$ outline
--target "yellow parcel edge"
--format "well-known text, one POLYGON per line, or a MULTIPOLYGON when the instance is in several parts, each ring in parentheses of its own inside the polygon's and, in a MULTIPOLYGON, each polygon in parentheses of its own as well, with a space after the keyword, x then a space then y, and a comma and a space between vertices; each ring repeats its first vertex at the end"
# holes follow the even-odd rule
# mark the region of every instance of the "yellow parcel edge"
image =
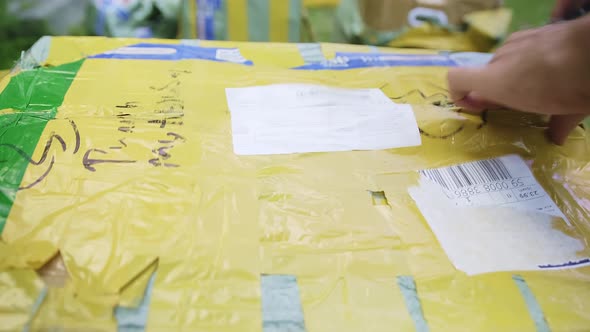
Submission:
MULTIPOLYGON (((316 71, 287 70, 302 64, 293 45, 235 44, 247 60, 258 52, 269 61, 251 66, 199 60, 162 61, 152 60, 85 59, 56 114, 42 132, 32 158, 38 160, 44 152, 44 143, 56 132, 68 143, 65 151, 56 145, 49 150, 57 165, 38 186, 18 192, 1 238, 10 246, 49 243, 60 250, 71 279, 64 289, 50 289, 32 327, 117 329, 111 310, 118 304, 134 302, 141 290, 120 297, 131 281, 142 275, 158 259, 154 288, 150 300, 146 330, 262 331, 260 276, 264 274, 297 275, 306 331, 390 331, 393 325, 406 332, 415 329, 414 312, 408 311, 404 292, 398 287, 398 276, 413 276, 425 321, 431 331, 533 331, 537 328, 513 275, 518 273, 527 283, 552 330, 580 330, 590 324, 588 287, 590 268, 557 271, 503 272, 470 276, 454 268, 407 191, 418 182, 417 170, 515 153, 529 161, 538 180, 574 224, 566 231, 588 240, 588 207, 581 198, 588 197, 588 154, 584 131, 577 130, 563 147, 552 146, 544 139, 544 124, 539 118, 502 112, 488 113, 486 118, 461 114, 449 107, 445 79, 447 67, 390 67, 316 71), (423 134, 421 147, 384 150, 265 156, 236 156, 232 150, 230 117, 223 89, 275 83, 310 83, 352 88, 379 88, 397 103, 411 103, 423 134), (369 191, 383 191, 389 205, 373 206, 369 191), (81 141, 77 153, 70 143, 77 138, 70 121, 75 123, 81 141)), ((101 39, 68 38, 62 41, 84 47, 84 54, 96 54, 130 43, 101 39)), ((21 183, 32 183, 46 171, 40 166, 28 166, 21 183)), ((326 52, 351 51, 350 46, 329 45, 326 52)), ((80 53, 66 53, 57 61, 76 61, 80 53)), ((222 47, 233 43, 206 42, 201 46, 222 47)), ((61 46, 52 45, 52 52, 59 53, 61 46)))

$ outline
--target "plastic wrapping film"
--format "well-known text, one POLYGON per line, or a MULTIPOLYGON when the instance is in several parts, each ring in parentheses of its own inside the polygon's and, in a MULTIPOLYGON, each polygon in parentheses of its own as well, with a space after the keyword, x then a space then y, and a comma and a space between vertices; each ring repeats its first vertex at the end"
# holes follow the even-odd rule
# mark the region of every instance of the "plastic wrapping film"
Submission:
MULTIPOLYGON (((419 183, 419 170, 512 154, 524 157, 535 176, 571 223, 556 223, 555 230, 579 239, 588 252, 589 153, 584 130, 577 128, 563 147, 550 144, 545 137, 546 121, 536 116, 500 111, 477 116, 458 112, 449 102, 445 76, 448 69, 433 52, 424 52, 416 59, 430 59, 424 65, 405 57, 386 57, 397 50, 345 45, 264 44, 54 37, 37 69, 16 70, 0 82, 0 222, 3 226, 0 256, 0 287, 6 288, 0 325, 32 330, 261 331, 545 331, 584 331, 590 324, 590 268, 500 272, 471 275, 456 269, 407 190, 419 183), (387 150, 256 156, 238 156, 233 153, 230 118, 224 89, 274 83, 313 83, 338 87, 379 89, 396 103, 411 103, 421 134, 422 146, 387 150), (34 272, 39 270, 48 288, 37 309, 35 304, 44 286, 34 272), (319 63, 302 53, 320 51, 319 63)), ((494 213, 493 209, 483 209, 476 213, 494 213)))

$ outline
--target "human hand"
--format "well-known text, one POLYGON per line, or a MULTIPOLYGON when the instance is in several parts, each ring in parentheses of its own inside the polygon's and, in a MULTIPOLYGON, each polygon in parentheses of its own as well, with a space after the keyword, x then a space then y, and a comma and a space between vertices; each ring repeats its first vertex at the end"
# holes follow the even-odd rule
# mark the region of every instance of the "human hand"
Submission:
POLYGON ((510 36, 504 45, 498 49, 490 63, 481 68, 454 68, 449 71, 448 80, 452 99, 458 106, 477 111, 493 108, 503 107, 526 112, 551 115, 549 126, 549 137, 557 144, 563 144, 568 135, 590 112, 590 15, 576 20, 558 23, 535 29, 518 32, 510 36))

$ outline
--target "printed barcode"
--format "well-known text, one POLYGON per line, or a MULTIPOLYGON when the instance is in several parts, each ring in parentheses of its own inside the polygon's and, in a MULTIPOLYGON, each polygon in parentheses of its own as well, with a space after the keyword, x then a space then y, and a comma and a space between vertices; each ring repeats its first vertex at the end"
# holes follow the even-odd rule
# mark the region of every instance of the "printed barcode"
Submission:
POLYGON ((437 183, 448 190, 454 190, 475 185, 504 180, 508 180, 513 178, 503 161, 498 159, 490 159, 466 163, 442 168, 421 170, 420 174, 437 183))

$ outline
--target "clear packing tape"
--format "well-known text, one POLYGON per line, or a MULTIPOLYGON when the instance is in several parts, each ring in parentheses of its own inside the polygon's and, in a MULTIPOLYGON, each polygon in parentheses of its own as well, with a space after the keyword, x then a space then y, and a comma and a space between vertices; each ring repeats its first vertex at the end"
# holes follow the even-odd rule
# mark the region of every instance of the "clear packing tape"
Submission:
MULTIPOLYGON (((448 67, 408 65, 337 67, 328 59, 315 64, 318 70, 294 70, 311 63, 305 52, 320 52, 319 57, 350 59, 350 53, 376 52, 367 46, 335 45, 261 44, 203 41, 182 45, 180 41, 53 37, 37 69, 16 69, 0 82, 0 222, 3 226, 0 254, 0 330, 72 330, 113 331, 134 328, 149 331, 279 331, 288 326, 293 331, 582 331, 590 325, 590 267, 562 270, 497 272, 470 276, 455 268, 407 191, 417 183, 419 170, 516 153, 529 162, 533 174, 572 223, 561 231, 577 236, 588 250, 589 233, 590 156, 584 130, 578 127, 563 147, 552 145, 545 138, 546 121, 536 116, 500 111, 478 116, 460 113, 450 104, 445 78, 448 67), (286 82, 323 84, 336 87, 380 89, 395 102, 412 104, 422 136, 422 146, 388 150, 260 156, 238 156, 233 153, 231 124, 224 89, 286 82), (176 58, 167 58, 166 47, 176 47, 176 58), (233 49, 231 58, 227 51, 209 53, 208 49, 233 49), (141 54, 138 48, 157 48, 141 54)), ((433 53, 410 50, 378 49, 381 55, 396 53, 433 53)))

